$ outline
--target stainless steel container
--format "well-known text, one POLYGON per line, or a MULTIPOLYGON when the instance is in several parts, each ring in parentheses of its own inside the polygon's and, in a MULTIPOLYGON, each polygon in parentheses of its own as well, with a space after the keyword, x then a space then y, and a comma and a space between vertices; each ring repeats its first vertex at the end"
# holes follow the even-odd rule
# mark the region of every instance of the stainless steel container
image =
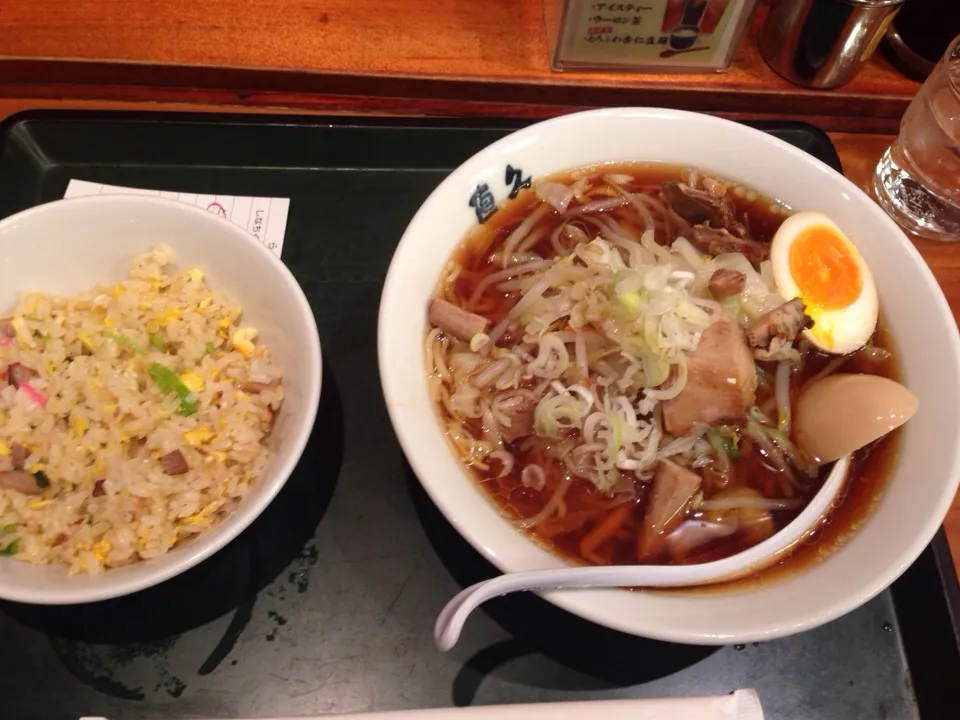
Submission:
POLYGON ((897 11, 905 0, 779 0, 774 3, 760 33, 759 46, 762 57, 779 74, 795 84, 821 89, 833 88, 848 82, 873 53, 897 11))

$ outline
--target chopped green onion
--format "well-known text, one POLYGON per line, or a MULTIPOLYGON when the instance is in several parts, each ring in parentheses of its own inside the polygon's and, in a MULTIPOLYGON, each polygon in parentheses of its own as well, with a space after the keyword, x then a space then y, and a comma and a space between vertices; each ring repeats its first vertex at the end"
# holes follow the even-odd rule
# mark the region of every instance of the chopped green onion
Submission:
POLYGON ((748 415, 760 424, 766 426, 772 425, 773 423, 759 407, 753 406, 749 411, 748 415))
POLYGON ((50 486, 50 481, 46 474, 41 471, 34 473, 34 475, 38 488, 44 489, 50 486))
MULTIPOLYGON (((18 539, 14 539, 2 549, 0 549, 0 556, 11 556, 17 553, 19 549, 19 544, 18 539)), ((17 530, 17 524, 9 524, 4 526, 0 526, 0 540, 4 536, 11 534, 17 530)))
POLYGON ((579 426, 583 418, 583 409, 578 399, 568 395, 557 395, 540 401, 534 412, 534 423, 537 434, 547 437, 559 438, 568 429, 579 426))
POLYGON ((166 395, 173 393, 177 395, 181 404, 180 415, 187 416, 197 413, 198 405, 189 399, 192 392, 177 376, 172 370, 160 364, 152 364, 148 370, 149 376, 161 391, 166 395))
POLYGON ((108 331, 104 331, 102 334, 107 338, 113 340, 113 341, 134 353, 140 355, 146 354, 143 348, 133 341, 120 334, 108 331))
POLYGON ((733 319, 738 320, 741 314, 742 308, 740 295, 736 295, 727 298, 720 302, 721 307, 725 313, 733 319))
POLYGON ((638 292, 622 292, 617 295, 617 298, 625 309, 633 316, 635 316, 639 314, 641 307, 641 298, 638 292))
POLYGON ((755 363, 756 371, 759 378, 761 382, 768 385, 772 383, 769 373, 763 369, 760 365, 755 363))
MULTIPOLYGON (((469 344, 471 351, 478 352, 487 345, 489 341, 489 337, 486 333, 478 332, 472 336, 469 344)), ((214 349, 212 343, 207 343, 208 350, 208 354, 212 353, 214 349)))
POLYGON ((815 477, 818 471, 818 465, 805 455, 785 433, 773 426, 773 422, 757 407, 753 407, 749 412, 750 419, 756 424, 756 429, 771 440, 788 457, 790 462, 799 470, 810 477, 815 477))
POLYGON ((736 460, 740 458, 740 454, 733 439, 726 435, 722 435, 721 438, 725 449, 730 458, 736 460))
POLYGON ((777 428, 761 425, 762 430, 784 450, 791 459, 796 460, 799 455, 799 451, 796 446, 787 436, 784 432, 777 428))
POLYGON ((718 455, 726 456, 726 449, 723 443, 719 432, 714 428, 709 428, 706 433, 707 439, 711 446, 718 455))
POLYGON ((162 351, 166 350, 167 346, 167 342, 164 336, 159 333, 151 332, 148 337, 150 345, 155 348, 162 351))
POLYGON ((707 439, 711 446, 718 454, 734 460, 739 459, 740 455, 739 451, 733 439, 730 435, 721 428, 710 427, 707 431, 707 439))
POLYGON ((663 383, 668 379, 670 372, 670 363, 662 356, 655 356, 645 352, 640 358, 643 370, 643 385, 646 387, 657 387, 663 383))
POLYGON ((210 355, 215 353, 216 349, 212 342, 207 342, 205 346, 205 354, 210 355))

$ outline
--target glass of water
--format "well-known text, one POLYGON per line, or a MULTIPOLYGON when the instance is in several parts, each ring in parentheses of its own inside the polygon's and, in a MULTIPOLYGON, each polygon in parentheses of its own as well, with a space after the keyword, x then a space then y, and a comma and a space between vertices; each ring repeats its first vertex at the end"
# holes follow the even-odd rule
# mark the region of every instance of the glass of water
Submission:
POLYGON ((956 37, 948 47, 944 56, 911 102, 902 120, 898 139, 884 154, 877 167, 874 180, 876 195, 883 208, 904 229, 926 238, 948 241, 960 240, 960 37, 956 37))

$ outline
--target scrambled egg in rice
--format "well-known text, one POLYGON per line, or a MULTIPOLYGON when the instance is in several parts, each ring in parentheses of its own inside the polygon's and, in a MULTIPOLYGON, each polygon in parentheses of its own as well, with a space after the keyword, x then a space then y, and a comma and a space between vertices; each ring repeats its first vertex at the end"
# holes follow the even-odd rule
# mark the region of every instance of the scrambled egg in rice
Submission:
POLYGON ((258 328, 241 325, 241 308, 208 286, 203 272, 195 267, 172 275, 172 251, 157 245, 135 260, 128 280, 111 286, 101 286, 71 298, 25 292, 9 317, 0 318, 0 554, 38 564, 63 563, 71 573, 92 573, 164 554, 179 542, 207 529, 232 510, 263 472, 269 456, 266 441, 283 400, 282 376, 267 348, 257 342, 258 328))

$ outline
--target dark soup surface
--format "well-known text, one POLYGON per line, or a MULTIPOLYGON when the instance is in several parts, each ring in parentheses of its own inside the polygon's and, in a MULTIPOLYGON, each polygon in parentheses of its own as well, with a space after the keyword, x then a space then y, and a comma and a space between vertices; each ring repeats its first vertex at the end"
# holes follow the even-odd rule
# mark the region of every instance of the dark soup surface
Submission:
MULTIPOLYGON (((809 384, 839 372, 898 377, 893 344, 877 320, 867 342, 849 354, 826 353, 811 341, 814 309, 777 287, 770 246, 790 210, 774 199, 695 169, 656 164, 607 164, 545 178, 507 203, 466 239, 449 263, 430 308, 425 360, 438 415, 457 456, 508 520, 567 559, 586 564, 685 564, 721 559, 765 540, 796 517, 819 489, 834 463, 812 456, 796 431, 796 404, 809 384)), ((840 504, 803 544, 805 554, 864 515, 885 483, 896 445, 896 431, 855 452, 853 472, 840 504)), ((840 314, 831 320, 831 337, 863 321, 840 314)))

